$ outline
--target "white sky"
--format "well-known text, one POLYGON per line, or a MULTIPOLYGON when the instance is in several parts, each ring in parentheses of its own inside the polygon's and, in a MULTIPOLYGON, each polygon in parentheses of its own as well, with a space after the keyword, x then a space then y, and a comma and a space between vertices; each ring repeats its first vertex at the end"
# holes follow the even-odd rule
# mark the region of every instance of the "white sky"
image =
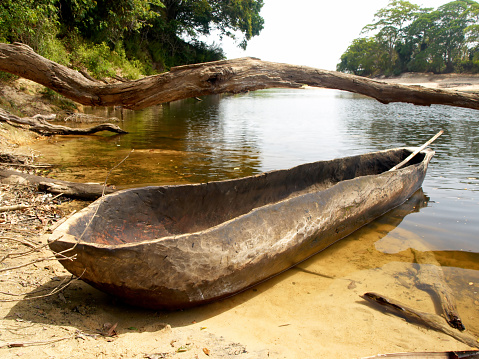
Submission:
MULTIPOLYGON (((374 16, 378 9, 385 8, 390 0, 264 0, 264 4, 261 14, 265 21, 263 31, 257 36, 250 40, 246 51, 237 48, 232 40, 224 39, 220 43, 229 59, 247 56, 257 57, 263 60, 309 66, 329 70, 335 70, 341 56, 353 40, 360 36, 361 29, 366 25, 373 22, 374 16)), ((425 7, 436 8, 453 0, 408 0, 412 3, 425 7)))

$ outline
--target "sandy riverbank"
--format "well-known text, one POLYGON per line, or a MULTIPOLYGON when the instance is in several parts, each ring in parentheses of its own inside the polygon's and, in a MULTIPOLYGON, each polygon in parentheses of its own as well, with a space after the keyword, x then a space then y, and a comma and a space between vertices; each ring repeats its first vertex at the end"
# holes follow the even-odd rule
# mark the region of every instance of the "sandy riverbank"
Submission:
POLYGON ((428 88, 447 89, 469 92, 479 92, 479 74, 451 74, 437 75, 430 73, 423 73, 419 74, 415 73, 405 73, 398 77, 390 78, 379 78, 379 80, 391 83, 396 83, 408 85, 420 85, 428 88))
MULTIPOLYGON (((62 292, 49 297, 0 303, 0 357, 7 358, 268 358, 361 358, 382 353, 464 350, 471 348, 444 334, 418 326, 379 311, 366 303, 359 295, 369 291, 382 293, 423 311, 436 313, 435 301, 429 294, 417 288, 415 282, 416 270, 410 248, 417 239, 415 234, 396 227, 409 210, 403 209, 396 215, 397 221, 379 221, 364 228, 294 269, 230 299, 193 309, 175 312, 148 311, 126 306, 80 281, 73 283, 62 292), (18 343, 17 347, 7 348, 5 343, 18 343), (115 330, 108 332, 112 325, 116 325, 115 330)), ((71 203, 49 203, 41 194, 35 201, 38 211, 24 213, 24 217, 8 213, 0 216, 0 236, 29 240, 38 244, 46 243, 48 226, 71 211, 71 203)), ((57 261, 45 261, 16 270, 0 273, 1 292, 31 293, 39 289, 54 288, 70 276, 57 261)), ((477 268, 467 273, 470 290, 458 296, 458 306, 464 322, 474 335, 479 336, 479 327, 477 323, 479 276, 477 268)), ((461 77, 435 78, 425 75, 386 80, 392 82, 452 88, 479 88, 479 76, 461 77)), ((21 186, 3 185, 0 192, 2 206, 6 201, 21 202, 21 197, 10 197, 21 190, 21 186)), ((7 127, 1 127, 6 150, 17 151, 16 143, 23 141, 21 131, 13 139, 7 127)), ((0 258, 9 253, 26 249, 15 241, 3 239, 0 243, 0 258)), ((49 254, 46 249, 26 257, 10 258, 3 263, 11 267, 49 254)), ((464 275, 452 266, 445 268, 446 279, 453 288, 457 278, 464 275)), ((21 148, 25 151, 27 143, 36 139, 29 134, 21 148)), ((37 101, 32 98, 24 105, 37 101)), ((12 298, 1 294, 0 299, 12 298)), ((75 203, 80 207, 87 203, 75 203)))

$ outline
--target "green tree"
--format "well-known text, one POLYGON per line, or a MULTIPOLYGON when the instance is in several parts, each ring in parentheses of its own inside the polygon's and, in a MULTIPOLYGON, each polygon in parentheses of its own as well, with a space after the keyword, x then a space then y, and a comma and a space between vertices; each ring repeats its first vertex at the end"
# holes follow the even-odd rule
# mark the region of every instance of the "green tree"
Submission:
MULTIPOLYGON (((407 71, 430 71, 438 73, 456 71, 479 71, 479 4, 472 0, 456 0, 440 6, 437 10, 423 9, 406 1, 391 1, 387 7, 377 12, 375 22, 364 27, 362 33, 375 31, 373 39, 376 44, 375 49, 381 53, 381 61, 377 61, 378 53, 362 54, 362 63, 372 62, 367 57, 371 57, 378 68, 373 71, 367 71, 376 74, 397 74, 407 71)), ((352 71, 342 62, 350 58, 357 58, 356 46, 365 42, 355 41, 341 57, 342 64, 337 68, 352 71)), ((367 46, 373 46, 369 38, 367 46)))
POLYGON ((247 43, 253 36, 257 36, 263 28, 264 20, 260 15, 260 11, 263 5, 263 0, 200 0, 196 1, 186 0, 163 0, 164 8, 162 12, 162 16, 157 20, 164 21, 167 25, 167 30, 172 34, 179 37, 186 35, 195 39, 202 35, 209 35, 214 30, 219 31, 220 35, 235 38, 240 34, 239 46, 246 48, 247 43))
POLYGON ((410 71, 430 71, 438 73, 456 71, 455 67, 463 61, 467 60, 469 52, 465 34, 466 30, 474 21, 471 11, 472 7, 477 6, 476 2, 469 0, 458 0, 446 4, 431 12, 422 14, 418 18, 408 29, 408 36, 416 45, 414 57, 410 62, 409 67, 410 71))
POLYGON ((224 58, 224 53, 218 45, 208 45, 203 41, 204 37, 214 33, 221 37, 226 36, 236 39, 239 46, 245 48, 248 42, 253 36, 257 36, 263 28, 263 19, 260 15, 260 11, 263 5, 263 0, 200 0, 196 1, 186 0, 162 0, 164 7, 156 9, 159 15, 150 21, 151 26, 142 28, 140 34, 131 34, 128 41, 125 45, 128 53, 138 57, 148 54, 151 58, 155 69, 160 70, 167 69, 178 64, 185 64, 198 62, 219 60, 224 58))
POLYGON ((38 52, 43 54, 45 39, 51 39, 52 35, 55 36, 57 31, 58 21, 57 10, 56 6, 57 0, 2 0, 0 3, 0 40, 7 42, 22 42, 28 44, 38 52))
POLYGON ((113 47, 116 42, 120 41, 128 34, 135 31, 139 31, 143 26, 147 26, 154 17, 159 16, 157 9, 163 7, 161 0, 58 0, 59 10, 61 22, 64 28, 65 35, 74 31, 78 31, 83 37, 93 41, 96 43, 107 42, 113 47))
POLYGON ((420 72, 430 71, 428 59, 429 59, 428 48, 430 45, 429 39, 433 26, 433 18, 430 11, 433 9, 425 9, 412 23, 405 28, 404 43, 403 47, 399 46, 397 51, 402 55, 401 60, 401 72, 407 71, 420 72))
POLYGON ((466 38, 466 42, 469 46, 474 48, 479 45, 479 3, 471 3, 469 9, 469 16, 471 20, 472 24, 468 26, 465 30, 466 38))
POLYGON ((472 24, 467 27, 465 31, 466 37, 466 43, 468 48, 469 58, 461 63, 461 69, 462 71, 479 73, 479 4, 471 4, 469 11, 469 15, 471 19, 472 24))
POLYGON ((435 23, 435 29, 433 42, 437 45, 437 51, 436 56, 442 55, 445 63, 445 71, 450 72, 454 71, 454 64, 461 61, 467 57, 467 50, 465 32, 469 25, 471 25, 470 6, 477 4, 471 0, 458 0, 446 4, 438 8, 438 17, 435 23))
POLYGON ((387 53, 376 40, 375 38, 371 37, 369 38, 359 38, 354 40, 345 53, 341 56, 341 60, 337 67, 337 71, 348 73, 350 73, 361 76, 369 76, 378 75, 381 67, 381 62, 383 62, 385 57, 387 57, 387 53))
POLYGON ((144 63, 151 63, 150 70, 164 70, 175 65, 195 62, 210 61, 225 58, 222 50, 216 45, 208 46, 201 40, 201 36, 210 35, 214 30, 222 36, 239 37, 239 45, 244 47, 251 38, 259 34, 263 27, 263 20, 259 13, 263 5, 263 0, 149 0, 59 0, 60 20, 64 27, 63 35, 68 36, 76 33, 97 45, 108 44, 111 50, 119 47, 125 49, 126 56, 131 59, 137 59, 144 63))
POLYGON ((407 1, 391 0, 387 7, 379 10, 375 15, 376 22, 367 25, 363 28, 362 33, 376 32, 375 37, 376 41, 382 45, 387 52, 387 56, 383 70, 387 73, 392 73, 397 64, 397 61, 409 56, 404 52, 407 48, 404 41, 405 33, 405 29, 424 9, 407 1), (398 47, 403 51, 400 53, 396 52, 398 47))

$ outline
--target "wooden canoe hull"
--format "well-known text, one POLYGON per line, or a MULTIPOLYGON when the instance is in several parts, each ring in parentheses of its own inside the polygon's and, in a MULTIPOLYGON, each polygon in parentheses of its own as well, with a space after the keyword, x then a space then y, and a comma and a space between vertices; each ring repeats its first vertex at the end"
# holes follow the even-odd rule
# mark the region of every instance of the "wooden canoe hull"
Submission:
POLYGON ((417 155, 410 165, 395 171, 386 171, 411 153, 406 148, 379 152, 298 166, 292 169, 272 172, 240 179, 192 185, 149 187, 126 190, 103 197, 75 215, 55 230, 50 239, 50 246, 53 251, 60 252, 70 249, 65 255, 75 255, 77 259, 60 261, 67 270, 99 289, 116 296, 133 305, 157 309, 180 309, 202 304, 230 296, 280 273, 322 250, 405 201, 422 185, 433 151, 426 150, 417 155))

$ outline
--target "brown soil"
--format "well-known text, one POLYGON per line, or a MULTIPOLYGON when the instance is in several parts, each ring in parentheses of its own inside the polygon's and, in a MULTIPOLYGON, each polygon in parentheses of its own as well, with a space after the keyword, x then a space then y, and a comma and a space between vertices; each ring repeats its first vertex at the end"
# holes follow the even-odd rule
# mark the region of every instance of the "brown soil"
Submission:
MULTIPOLYGON (((332 247, 294 269, 251 290, 224 301, 189 310, 173 312, 156 312, 130 307, 78 280, 73 281, 58 261, 51 259, 51 254, 45 245, 49 234, 58 221, 89 203, 37 192, 33 187, 19 183, 0 184, 0 206, 26 204, 28 208, 0 213, 0 344, 0 358, 287 358, 356 358, 391 352, 465 350, 469 347, 444 334, 432 331, 384 314, 365 304, 358 295, 368 291, 378 291, 430 312, 435 312, 434 303, 428 294, 415 288, 413 283, 414 269, 408 262, 409 253, 387 258, 374 247, 379 235, 384 240, 395 227, 378 224, 360 231, 353 237, 332 247)), ((0 101, 24 116, 59 111, 43 101, 38 93, 28 94, 18 90, 22 85, 0 88, 0 101)), ((0 152, 24 156, 27 165, 35 156, 22 146, 37 139, 36 135, 0 123, 0 152)), ((465 314, 464 323, 479 335, 474 319, 479 303, 473 298, 479 287, 479 279, 471 275, 471 295, 463 293, 461 308, 465 314)), ((399 237, 411 237, 415 234, 400 232, 399 237)))

